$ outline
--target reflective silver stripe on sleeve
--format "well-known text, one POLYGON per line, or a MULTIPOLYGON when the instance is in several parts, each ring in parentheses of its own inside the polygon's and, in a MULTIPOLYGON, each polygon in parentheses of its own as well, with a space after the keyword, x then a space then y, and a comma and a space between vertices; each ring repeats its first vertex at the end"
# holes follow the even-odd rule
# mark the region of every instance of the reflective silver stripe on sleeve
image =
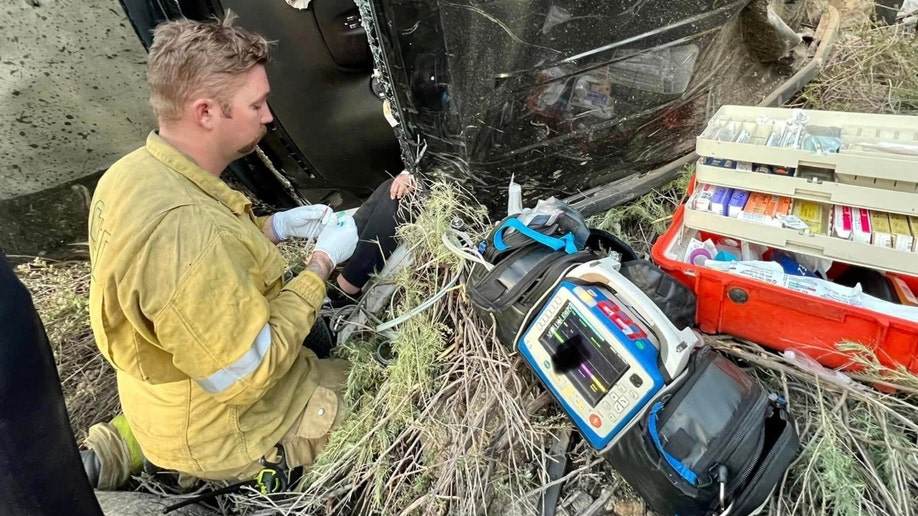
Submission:
POLYGON ((194 379, 202 389, 211 394, 218 394, 228 389, 236 382, 242 379, 254 371, 262 362, 271 344, 271 336, 270 327, 267 323, 256 337, 250 349, 241 357, 232 364, 205 378, 194 379))

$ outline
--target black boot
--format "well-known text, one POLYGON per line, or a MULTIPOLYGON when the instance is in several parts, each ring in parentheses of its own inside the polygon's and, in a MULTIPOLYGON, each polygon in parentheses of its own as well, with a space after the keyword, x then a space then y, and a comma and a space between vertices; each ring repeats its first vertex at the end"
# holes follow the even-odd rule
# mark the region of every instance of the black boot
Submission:
POLYGON ((88 449, 90 450, 81 450, 80 453, 85 473, 91 485, 94 489, 98 487, 98 484, 100 475, 101 465, 98 456, 94 450, 88 449))
POLYGON ((356 304, 362 293, 358 293, 354 295, 348 295, 335 286, 329 285, 327 289, 325 304, 326 307, 333 309, 337 309, 356 304))

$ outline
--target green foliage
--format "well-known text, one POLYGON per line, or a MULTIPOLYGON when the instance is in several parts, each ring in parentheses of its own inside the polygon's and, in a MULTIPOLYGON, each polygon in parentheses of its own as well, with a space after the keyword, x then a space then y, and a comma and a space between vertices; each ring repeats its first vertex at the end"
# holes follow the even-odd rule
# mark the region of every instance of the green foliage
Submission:
MULTIPOLYGON (((370 496, 364 498, 364 510, 381 513, 394 502, 390 500, 393 478, 399 472, 391 450, 406 429, 418 423, 418 416, 425 402, 442 387, 443 352, 451 330, 442 322, 442 314, 434 308, 417 313, 398 326, 390 345, 398 357, 386 368, 375 360, 376 347, 385 338, 381 335, 364 334, 343 345, 335 354, 352 362, 346 398, 352 414, 343 425, 332 433, 329 444, 307 476, 303 486, 334 477, 337 470, 371 471, 370 496)), ((415 199, 413 222, 400 226, 398 233, 399 240, 410 244, 417 264, 384 281, 397 287, 392 309, 383 314, 384 319, 392 319, 411 312, 443 288, 445 281, 462 270, 463 262, 442 243, 443 232, 470 216, 463 208, 460 191, 446 184, 432 184, 430 193, 421 204, 415 199)), ((428 486, 432 481, 429 475, 420 474, 415 478, 409 475, 405 484, 417 495, 419 486, 428 486)), ((394 493, 400 505, 410 493, 394 493)), ((470 215, 480 215, 474 209, 470 215)))
POLYGON ((640 253, 648 253, 654 242, 668 227, 673 213, 678 206, 684 202, 685 194, 689 181, 694 171, 694 166, 688 166, 676 180, 629 203, 590 217, 587 221, 589 226, 608 231, 622 239, 640 253))

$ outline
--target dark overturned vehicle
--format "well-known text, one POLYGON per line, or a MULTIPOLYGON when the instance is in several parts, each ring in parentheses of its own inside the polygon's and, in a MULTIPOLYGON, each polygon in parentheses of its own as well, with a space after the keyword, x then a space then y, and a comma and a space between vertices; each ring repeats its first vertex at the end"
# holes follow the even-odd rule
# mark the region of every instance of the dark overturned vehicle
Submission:
POLYGON ((694 139, 718 107, 725 104, 777 105, 791 98, 818 70, 838 28, 838 14, 831 6, 824 11, 812 0, 590 0, 489 0, 310 0, 120 0, 144 46, 151 44, 151 29, 162 20, 183 17, 205 19, 231 10, 238 14, 240 24, 278 42, 267 70, 273 88, 269 103, 275 118, 259 152, 234 163, 230 169, 258 199, 278 207, 318 201, 341 208, 354 206, 384 179, 405 169, 459 181, 482 202, 495 208, 502 204, 510 177, 522 185, 525 199, 557 195, 588 215, 626 201, 669 180, 693 160, 694 139))

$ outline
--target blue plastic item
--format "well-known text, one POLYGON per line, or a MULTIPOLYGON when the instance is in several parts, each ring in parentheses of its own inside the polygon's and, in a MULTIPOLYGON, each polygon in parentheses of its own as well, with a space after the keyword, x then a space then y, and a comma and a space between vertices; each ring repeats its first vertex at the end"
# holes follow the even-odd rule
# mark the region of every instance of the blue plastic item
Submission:
POLYGON ((714 256, 714 260, 727 262, 732 261, 738 261, 737 257, 731 253, 721 250, 714 256))
POLYGON ((780 264, 786 274, 809 277, 817 277, 816 274, 811 271, 806 267, 797 262, 791 255, 779 250, 774 250, 772 254, 771 260, 780 264))
POLYGON ((656 402, 652 409, 648 421, 648 431, 656 448, 664 458, 681 477, 692 485, 697 485, 698 478, 694 472, 680 461, 665 450, 660 439, 657 427, 657 416, 664 406, 662 402, 656 402))
POLYGON ((512 228, 535 241, 547 246, 554 250, 563 250, 568 254, 576 253, 578 250, 573 233, 568 233, 560 237, 552 237, 539 232, 527 226, 517 218, 508 218, 497 231, 494 237, 494 246, 499 251, 503 251, 508 248, 503 239, 503 234, 507 229, 512 228))

